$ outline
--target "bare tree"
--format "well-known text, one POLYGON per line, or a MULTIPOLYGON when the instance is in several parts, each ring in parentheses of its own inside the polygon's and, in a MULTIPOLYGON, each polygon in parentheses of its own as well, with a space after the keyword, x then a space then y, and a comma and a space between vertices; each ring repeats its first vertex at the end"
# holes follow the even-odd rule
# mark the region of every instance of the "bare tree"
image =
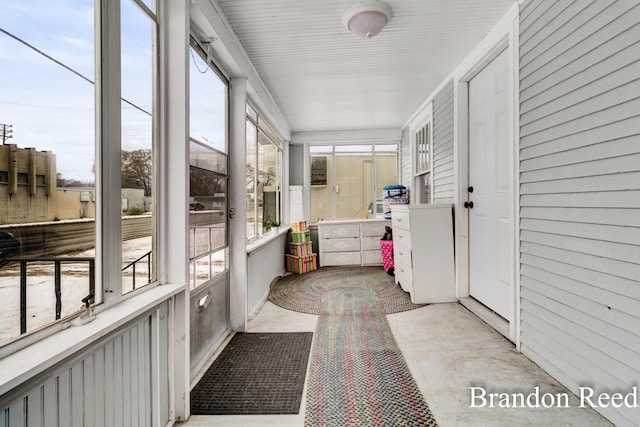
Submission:
POLYGON ((134 188, 143 189, 145 196, 151 196, 152 186, 152 151, 149 149, 140 149, 132 151, 122 151, 122 167, 121 172, 122 188, 134 188))

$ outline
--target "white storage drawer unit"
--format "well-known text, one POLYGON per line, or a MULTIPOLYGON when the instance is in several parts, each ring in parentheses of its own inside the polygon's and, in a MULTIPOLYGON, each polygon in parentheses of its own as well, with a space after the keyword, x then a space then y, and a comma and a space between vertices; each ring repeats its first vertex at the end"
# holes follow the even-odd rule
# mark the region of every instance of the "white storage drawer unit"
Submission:
POLYGON ((456 302, 454 270, 452 204, 428 204, 426 205, 395 205, 391 207, 393 228, 395 280, 410 295, 413 303, 423 303, 456 302))
POLYGON ((346 220, 344 221, 324 221, 318 223, 319 252, 320 266, 374 265, 383 265, 379 241, 385 233, 385 226, 390 225, 390 220, 346 220))

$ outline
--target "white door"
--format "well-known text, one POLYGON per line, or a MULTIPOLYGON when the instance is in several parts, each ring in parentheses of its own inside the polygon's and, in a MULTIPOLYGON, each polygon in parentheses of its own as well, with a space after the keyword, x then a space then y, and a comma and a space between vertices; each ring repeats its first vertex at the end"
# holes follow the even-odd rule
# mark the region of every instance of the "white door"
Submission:
POLYGON ((506 319, 511 321, 512 313, 512 291, 510 242, 511 232, 509 177, 510 156, 509 137, 509 97, 508 52, 505 50, 469 82, 469 186, 474 189, 468 195, 469 202, 474 202, 469 207, 469 265, 470 295, 506 319))

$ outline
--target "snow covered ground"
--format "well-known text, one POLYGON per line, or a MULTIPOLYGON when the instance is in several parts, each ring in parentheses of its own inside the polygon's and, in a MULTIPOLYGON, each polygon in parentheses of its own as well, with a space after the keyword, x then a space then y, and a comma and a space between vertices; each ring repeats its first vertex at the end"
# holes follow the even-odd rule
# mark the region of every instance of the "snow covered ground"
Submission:
MULTIPOLYGON (((55 305, 54 266, 53 262, 41 263, 28 263, 27 278, 27 332, 31 332, 55 322, 55 305)), ((207 254, 190 262, 190 282, 192 288, 201 284, 227 269, 226 253, 224 249, 208 254, 208 248, 224 245, 224 229, 219 227, 211 227, 212 233, 196 233, 191 236, 192 242, 191 254, 198 253, 207 254)), ((0 269, 0 300, 2 307, 0 314, 0 345, 20 336, 20 265, 15 262, 0 269)), ((84 310, 81 300, 89 294, 89 262, 67 262, 61 264, 61 319, 84 310)), ((123 246, 123 267, 152 250, 152 237, 145 237, 124 241, 123 246)), ((148 257, 136 262, 136 289, 148 284, 148 257)), ((129 293, 133 288, 133 269, 129 268, 123 272, 122 280, 123 293, 129 293)), ((63 257, 95 257, 95 249, 67 254, 63 257)))
MULTIPOLYGON (((55 321, 55 308, 54 265, 52 261, 47 263, 29 263, 27 271, 27 331, 31 332, 55 321)), ((0 300, 2 307, 0 314, 0 345, 20 336, 20 267, 18 263, 13 263, 0 269, 0 300)), ((89 267, 88 262, 78 262, 68 263, 61 264, 61 299, 62 305, 61 318, 80 312, 84 308, 81 300, 89 294, 89 267)), ((123 243, 123 267, 151 250, 152 244, 151 236, 137 239, 128 240, 123 243)), ((148 283, 148 263, 146 258, 136 264, 136 289, 148 283)), ((133 272, 131 268, 123 273, 123 293, 129 292, 133 286, 133 272)), ((65 255, 65 257, 95 257, 94 249, 65 255)))

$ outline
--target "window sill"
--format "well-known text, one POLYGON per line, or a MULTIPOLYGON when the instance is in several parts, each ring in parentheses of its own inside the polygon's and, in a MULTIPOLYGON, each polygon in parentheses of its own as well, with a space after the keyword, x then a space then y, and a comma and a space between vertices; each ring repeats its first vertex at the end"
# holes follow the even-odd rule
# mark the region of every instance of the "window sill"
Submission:
POLYGON ((112 332, 121 326, 173 296, 187 289, 186 285, 169 285, 160 285, 132 297, 97 314, 93 321, 83 326, 72 326, 39 341, 6 357, 0 361, 0 396, 5 394, 29 379, 80 351, 87 346, 112 332))
POLYGON ((251 253, 260 249, 278 237, 286 233, 290 230, 290 226, 286 225, 287 226, 279 226, 275 232, 271 231, 270 232, 251 242, 247 243, 246 248, 246 252, 249 256, 251 253))

